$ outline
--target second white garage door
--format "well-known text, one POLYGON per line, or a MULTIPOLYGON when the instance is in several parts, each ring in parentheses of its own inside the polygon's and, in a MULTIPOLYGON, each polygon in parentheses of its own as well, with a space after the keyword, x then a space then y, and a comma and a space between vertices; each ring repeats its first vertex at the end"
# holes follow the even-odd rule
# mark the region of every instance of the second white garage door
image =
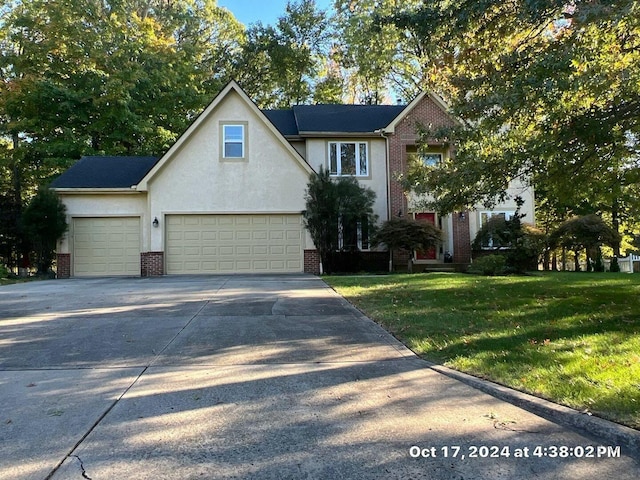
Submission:
POLYGON ((211 273, 286 273, 303 271, 303 231, 302 218, 300 214, 280 215, 245 214, 241 215, 166 215, 166 270, 168 274, 211 273))

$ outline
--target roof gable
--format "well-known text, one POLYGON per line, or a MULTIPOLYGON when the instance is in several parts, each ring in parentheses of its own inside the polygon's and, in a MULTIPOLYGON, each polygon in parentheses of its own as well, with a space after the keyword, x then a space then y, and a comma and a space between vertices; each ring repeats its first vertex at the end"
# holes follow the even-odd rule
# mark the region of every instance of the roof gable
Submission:
POLYGON ((145 176, 138 185, 138 190, 146 190, 150 181, 158 174, 167 163, 171 161, 201 126, 211 118, 216 110, 232 92, 238 95, 244 103, 256 116, 262 120, 264 124, 275 136, 278 140, 307 173, 314 171, 302 157, 284 137, 283 135, 269 119, 255 104, 246 94, 235 81, 231 81, 213 100, 178 139, 145 176))
POLYGON ((430 100, 452 121, 457 121, 450 115, 450 110, 443 99, 434 93, 423 91, 414 100, 404 107, 390 123, 384 128, 384 132, 388 134, 394 134, 397 126, 404 119, 422 102, 426 100, 430 100))
POLYGON ((130 189, 136 186, 140 181, 158 161, 158 157, 112 156, 84 156, 50 184, 50 188, 58 190, 63 189, 130 189))

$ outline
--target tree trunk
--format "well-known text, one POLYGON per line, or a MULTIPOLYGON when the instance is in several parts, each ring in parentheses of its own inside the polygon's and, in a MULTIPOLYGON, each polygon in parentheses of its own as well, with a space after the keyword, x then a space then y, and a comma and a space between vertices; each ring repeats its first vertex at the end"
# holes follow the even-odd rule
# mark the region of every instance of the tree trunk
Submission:
POLYGON ((547 247, 547 249, 545 249, 543 256, 543 269, 544 271, 548 271, 549 270, 550 256, 550 251, 547 247))
MULTIPOLYGON (((15 208, 15 220, 18 224, 23 209, 22 196, 22 179, 20 166, 19 153, 20 142, 18 133, 12 133, 13 153, 12 176, 13 200, 15 208)), ((16 232, 14 249, 16 258, 16 266, 20 274, 20 269, 26 269, 29 265, 29 249, 27 244, 17 224, 15 232, 16 232)))
MULTIPOLYGON (((614 230, 620 238, 620 229, 619 210, 619 206, 617 198, 613 200, 612 211, 612 226, 614 230)), ((613 255, 616 257, 620 257, 620 241, 618 240, 612 245, 613 251, 613 255)))

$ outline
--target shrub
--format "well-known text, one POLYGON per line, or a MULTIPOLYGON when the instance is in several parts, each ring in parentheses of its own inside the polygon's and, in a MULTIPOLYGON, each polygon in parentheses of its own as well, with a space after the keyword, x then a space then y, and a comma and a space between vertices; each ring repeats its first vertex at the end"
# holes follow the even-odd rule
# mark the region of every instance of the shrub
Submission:
POLYGON ((57 240, 66 232, 68 226, 66 222, 66 208, 55 193, 47 189, 41 189, 24 210, 21 219, 21 225, 26 236, 30 243, 37 260, 38 274, 48 274, 53 262, 55 249, 57 240))
POLYGON ((0 278, 8 278, 10 274, 10 272, 7 267, 1 264, 0 265, 0 278))
POLYGON ((358 252, 358 232, 367 229, 372 230, 377 220, 373 210, 376 195, 370 188, 361 186, 355 177, 344 177, 332 178, 329 171, 321 167, 319 172, 310 174, 305 195, 306 209, 303 213, 304 223, 318 251, 325 274, 342 268, 336 263, 341 259, 335 253, 339 251, 358 252), (338 236, 342 230, 342 247, 338 236))
POLYGON ((480 257, 473 261, 468 270, 469 273, 489 276, 500 275, 504 274, 506 271, 506 260, 503 255, 493 254, 481 257, 480 257))
POLYGON ((617 257, 614 256, 611 261, 610 266, 610 272, 620 272, 620 268, 617 257))
POLYGON ((425 250, 436 247, 441 240, 442 236, 442 232, 434 225, 428 222, 419 222, 412 219, 404 218, 393 218, 384 222, 373 238, 373 245, 385 244, 389 250, 393 250, 397 249, 409 252, 408 272, 412 272, 413 254, 413 250, 425 250))

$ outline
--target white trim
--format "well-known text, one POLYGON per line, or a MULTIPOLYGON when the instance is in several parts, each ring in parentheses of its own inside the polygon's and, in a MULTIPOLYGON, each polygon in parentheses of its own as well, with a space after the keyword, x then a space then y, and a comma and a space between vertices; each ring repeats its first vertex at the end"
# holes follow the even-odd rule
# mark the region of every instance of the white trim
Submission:
POLYGON ((67 195, 80 194, 111 194, 115 193, 120 194, 135 194, 146 193, 130 188, 52 188, 52 190, 58 193, 67 195))
POLYGON ((221 121, 222 137, 221 148, 222 146, 221 159, 231 159, 236 160, 245 159, 247 156, 246 152, 247 150, 246 145, 247 141, 247 127, 246 122, 231 122, 221 121), (241 129, 240 140, 227 138, 227 129, 232 127, 238 127, 241 129), (227 155, 227 145, 233 145, 240 144, 241 151, 239 156, 233 155, 227 155))
POLYGON ((355 140, 351 141, 331 140, 327 140, 327 168, 330 172, 330 176, 338 177, 343 176, 363 177, 365 178, 371 176, 371 162, 370 145, 368 141, 359 141, 355 140), (355 157, 354 161, 355 165, 355 174, 342 174, 342 168, 341 145, 350 145, 352 144, 355 148, 355 157), (360 171, 360 164, 361 148, 363 144, 365 146, 366 166, 366 173, 362 174, 360 171), (336 146, 336 173, 332 173, 331 158, 332 144, 336 146))

